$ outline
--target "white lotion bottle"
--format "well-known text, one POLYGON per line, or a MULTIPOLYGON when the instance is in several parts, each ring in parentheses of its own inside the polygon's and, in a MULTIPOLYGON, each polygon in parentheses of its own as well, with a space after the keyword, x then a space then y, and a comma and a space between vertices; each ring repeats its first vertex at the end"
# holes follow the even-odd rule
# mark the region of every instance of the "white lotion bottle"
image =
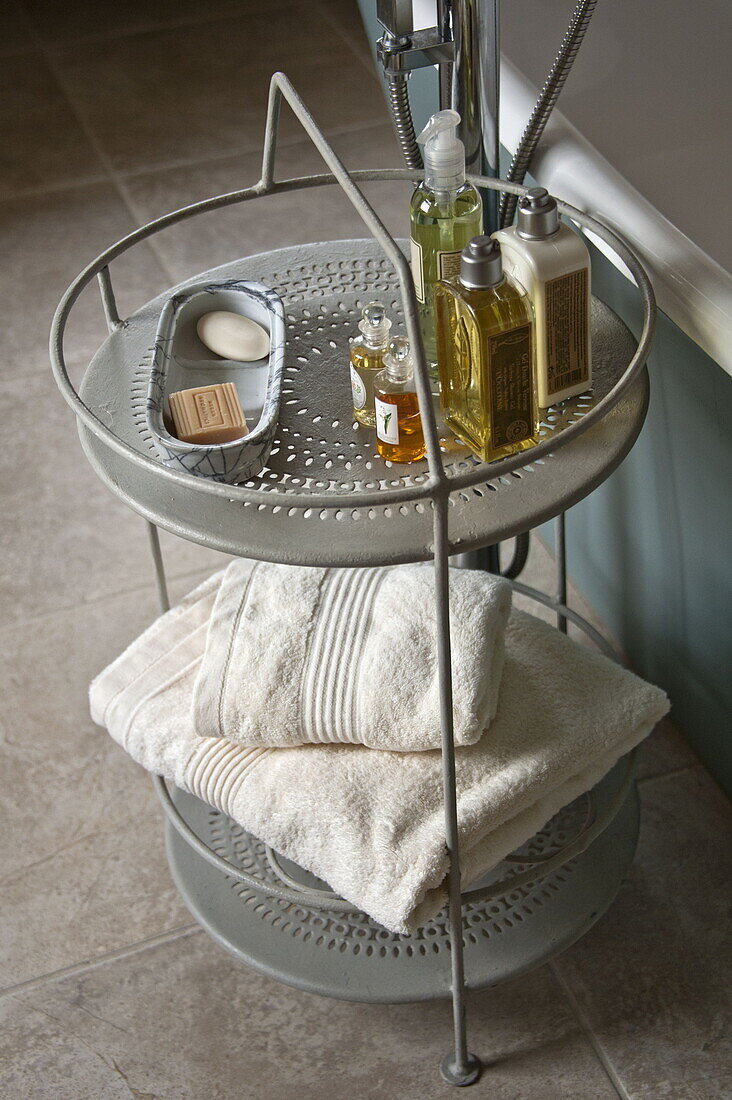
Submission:
POLYGON ((578 235, 560 222, 556 202, 544 188, 533 188, 519 200, 516 226, 495 232, 492 236, 500 243, 505 273, 528 293, 535 310, 536 354, 536 378, 538 406, 544 409, 590 389, 592 382, 590 335, 590 257, 587 247, 578 235))

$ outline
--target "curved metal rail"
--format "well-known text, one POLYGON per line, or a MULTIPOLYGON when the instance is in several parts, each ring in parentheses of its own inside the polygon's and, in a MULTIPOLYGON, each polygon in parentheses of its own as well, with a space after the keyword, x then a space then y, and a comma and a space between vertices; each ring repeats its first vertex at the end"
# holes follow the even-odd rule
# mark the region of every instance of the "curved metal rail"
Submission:
MULTIPOLYGON (((218 483, 167 467, 121 440, 80 398, 66 371, 63 342, 69 314, 84 288, 97 276, 110 332, 125 324, 117 313, 109 266, 118 256, 159 231, 204 213, 268 195, 338 183, 394 266, 400 285, 406 325, 415 358, 415 378, 425 433, 429 474, 422 485, 369 491, 288 493, 288 507, 339 508, 345 503, 368 507, 443 496, 484 481, 488 467, 482 463, 460 475, 447 476, 442 461, 418 319, 417 304, 408 261, 354 182, 415 179, 414 171, 404 169, 347 171, 323 137, 299 96, 282 74, 275 74, 267 128, 262 177, 255 186, 198 202, 156 219, 117 242, 88 265, 68 288, 57 309, 51 328, 50 353, 54 376, 64 398, 80 420, 99 440, 134 464, 174 484, 179 484, 235 502, 260 503, 266 497, 262 489, 218 483), (285 96, 332 172, 277 182, 272 177, 276 122, 281 94, 285 96)), ((641 334, 634 355, 613 388, 583 417, 530 450, 533 462, 575 440, 608 413, 629 390, 644 365, 653 338, 656 308, 651 282, 634 250, 613 230, 595 218, 559 200, 559 211, 601 238, 627 266, 635 280, 642 299, 644 316, 641 334)), ((526 451, 490 464, 490 478, 499 478, 526 464, 526 451)), ((512 194, 524 194, 527 188, 501 180, 472 176, 475 185, 512 194)))

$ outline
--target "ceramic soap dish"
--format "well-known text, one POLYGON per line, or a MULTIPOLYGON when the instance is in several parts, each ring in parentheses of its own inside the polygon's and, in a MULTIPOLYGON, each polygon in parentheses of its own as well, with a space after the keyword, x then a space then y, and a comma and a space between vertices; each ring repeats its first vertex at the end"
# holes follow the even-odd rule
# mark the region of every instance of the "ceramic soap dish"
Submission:
POLYGON ((160 458, 165 465, 180 468, 193 475, 230 483, 240 482, 259 473, 265 465, 274 440, 278 418, 284 361, 285 326, 282 302, 275 292, 260 283, 234 280, 220 283, 200 282, 171 297, 162 311, 158 325, 147 399, 147 424, 160 458), (253 427, 246 436, 226 443, 208 444, 182 442, 171 433, 169 399, 170 393, 218 383, 234 383, 248 425, 253 427), (216 310, 240 314, 256 322, 270 334, 269 356, 255 362, 237 361, 216 357, 201 341, 197 333, 197 323, 203 315, 216 310))

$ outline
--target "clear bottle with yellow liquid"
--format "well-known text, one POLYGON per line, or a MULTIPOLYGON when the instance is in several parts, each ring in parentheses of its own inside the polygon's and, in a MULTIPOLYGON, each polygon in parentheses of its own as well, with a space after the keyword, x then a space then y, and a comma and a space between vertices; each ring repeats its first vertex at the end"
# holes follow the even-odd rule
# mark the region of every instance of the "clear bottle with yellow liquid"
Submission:
POLYGON ((537 445, 539 421, 534 364, 534 321, 532 304, 527 294, 503 274, 500 244, 486 236, 478 236, 462 252, 459 278, 436 284, 435 295, 441 399, 444 418, 454 432, 483 461, 490 462, 537 445))
POLYGON ((434 287, 437 281, 452 278, 458 274, 461 251, 471 239, 482 232, 482 204, 479 192, 466 180, 464 146, 456 134, 461 115, 452 110, 443 110, 432 116, 418 138, 424 149, 424 179, 413 192, 410 208, 411 265, 419 311, 420 323, 428 369, 435 380, 438 376, 434 310, 434 287))
POLYGON ((376 377, 374 384, 374 398, 376 419, 377 449, 383 459, 396 463, 410 463, 423 458, 425 454, 425 444, 418 399, 414 384, 413 365, 409 342, 398 336, 390 344, 384 359, 384 368, 376 377))
POLYGON ((382 303, 373 300, 363 308, 361 320, 358 325, 361 335, 350 340, 350 372, 353 407, 355 419, 364 426, 375 428, 374 393, 374 379, 384 366, 384 355, 388 347, 390 331, 392 324, 382 303))

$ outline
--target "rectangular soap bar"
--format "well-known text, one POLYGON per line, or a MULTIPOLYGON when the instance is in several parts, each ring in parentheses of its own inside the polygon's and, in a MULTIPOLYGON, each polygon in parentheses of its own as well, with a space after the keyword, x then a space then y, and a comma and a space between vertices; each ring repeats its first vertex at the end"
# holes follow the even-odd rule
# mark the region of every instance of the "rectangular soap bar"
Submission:
POLYGON ((235 384, 226 382, 179 391, 170 395, 169 400, 176 435, 179 440, 191 443, 218 444, 240 439, 248 434, 248 429, 235 384))

